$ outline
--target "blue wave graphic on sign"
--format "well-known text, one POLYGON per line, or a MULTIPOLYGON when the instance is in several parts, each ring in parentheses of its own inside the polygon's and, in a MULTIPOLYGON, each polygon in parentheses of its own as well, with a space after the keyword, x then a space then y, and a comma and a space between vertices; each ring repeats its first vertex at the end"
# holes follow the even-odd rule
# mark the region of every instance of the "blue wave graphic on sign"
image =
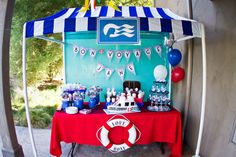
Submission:
POLYGON ((135 32, 134 28, 135 27, 127 24, 124 24, 120 26, 110 23, 108 24, 107 24, 104 26, 103 33, 106 35, 110 34, 109 35, 110 38, 115 38, 121 36, 125 36, 129 38, 131 38, 135 35, 134 30, 135 32), (110 32, 112 32, 112 33, 108 33, 110 32), (113 32, 112 31, 113 29, 113 32))
POLYGON ((98 20, 98 30, 97 32, 98 44, 139 44, 140 38, 140 32, 139 23, 138 19, 134 18, 130 18, 126 19, 122 18, 102 18, 98 20))

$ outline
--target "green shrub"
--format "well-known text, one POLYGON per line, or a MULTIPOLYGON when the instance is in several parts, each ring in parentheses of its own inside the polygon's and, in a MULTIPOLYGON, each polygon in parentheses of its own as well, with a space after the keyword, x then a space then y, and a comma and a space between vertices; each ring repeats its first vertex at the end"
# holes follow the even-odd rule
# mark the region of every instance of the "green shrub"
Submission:
MULTIPOLYGON (((46 128, 50 126, 51 120, 54 113, 56 109, 58 104, 60 103, 60 96, 59 98, 60 92, 60 88, 57 88, 57 90, 45 90, 41 91, 39 90, 35 87, 29 87, 28 90, 28 101, 30 109, 31 123, 34 128, 46 128)), ((17 89, 19 90, 16 90, 14 96, 11 97, 12 107, 14 120, 16 125, 23 126, 27 126, 26 113, 25 115, 24 99, 22 90, 17 89)))
MULTIPOLYGON (((31 123, 34 128, 46 128, 50 126, 52 117, 56 109, 56 105, 54 106, 38 106, 34 108, 30 108, 30 113, 31 123)), ((14 119, 16 123, 16 125, 23 126, 27 126, 27 122, 25 109, 26 108, 22 107, 14 114, 14 119)))

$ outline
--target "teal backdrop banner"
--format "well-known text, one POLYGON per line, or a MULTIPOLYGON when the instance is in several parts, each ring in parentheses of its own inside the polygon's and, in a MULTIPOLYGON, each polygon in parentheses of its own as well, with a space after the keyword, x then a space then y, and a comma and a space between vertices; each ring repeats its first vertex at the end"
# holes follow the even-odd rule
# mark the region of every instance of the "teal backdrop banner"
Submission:
POLYGON ((119 76, 116 70, 121 68, 125 69, 125 73, 124 80, 131 80, 140 81, 141 85, 141 89, 145 92, 145 100, 148 98, 149 92, 155 79, 153 73, 154 67, 160 64, 166 66, 168 73, 166 80, 168 81, 167 87, 169 88, 170 67, 168 62, 167 57, 168 48, 164 44, 164 39, 168 37, 168 33, 148 32, 141 32, 140 36, 141 38, 141 43, 138 45, 97 45, 96 32, 74 32, 72 33, 65 33, 64 38, 65 44, 64 48, 65 76, 66 83, 80 83, 84 85, 88 88, 94 85, 98 85, 104 89, 101 95, 101 101, 104 101, 104 95, 107 88, 114 88, 120 92, 123 90, 123 82, 119 76), (114 56, 110 62, 106 53, 109 49, 114 51, 121 50, 131 50, 131 55, 129 61, 127 61, 124 55, 120 61, 114 56), (96 72, 96 68, 99 63, 107 68, 115 70, 114 71, 110 78, 106 80, 106 75, 104 70, 100 72, 96 72), (74 50, 76 48, 85 48, 88 50, 84 56, 81 56, 79 50, 77 55, 74 50), (136 71, 136 75, 133 74, 126 68, 129 63, 133 63, 136 71), (138 49, 141 50, 141 56, 139 60, 134 55, 133 51, 138 49), (96 58, 91 57, 89 53, 89 49, 93 49, 97 50, 96 58), (144 52, 145 48, 151 48, 151 57, 150 60, 144 52), (156 46, 160 46, 161 52, 161 57, 155 49, 156 46), (102 54, 97 51, 104 50, 104 53, 102 54))

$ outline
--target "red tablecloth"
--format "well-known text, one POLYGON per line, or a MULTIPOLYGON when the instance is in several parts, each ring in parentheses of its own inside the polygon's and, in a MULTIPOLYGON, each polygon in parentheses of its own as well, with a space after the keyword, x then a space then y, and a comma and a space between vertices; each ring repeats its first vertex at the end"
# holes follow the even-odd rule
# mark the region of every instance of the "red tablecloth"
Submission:
MULTIPOLYGON (((97 130, 107 122, 113 115, 106 115, 102 109, 102 106, 100 106, 91 113, 87 115, 80 114, 70 115, 63 112, 56 112, 53 117, 51 134, 50 149, 50 153, 53 155, 58 156, 62 155, 60 142, 63 141, 67 143, 71 143, 74 142, 80 144, 84 144, 98 146, 102 145, 96 136, 97 130)), ((170 157, 181 157, 182 153, 182 134, 181 117, 179 112, 174 109, 168 112, 151 112, 144 109, 140 113, 136 113, 122 114, 126 117, 141 131, 141 137, 136 144, 148 144, 154 142, 165 142, 169 144, 171 151, 170 157)), ((121 129, 123 128, 116 127, 109 134, 110 139, 115 143, 122 143, 125 136, 121 129)))

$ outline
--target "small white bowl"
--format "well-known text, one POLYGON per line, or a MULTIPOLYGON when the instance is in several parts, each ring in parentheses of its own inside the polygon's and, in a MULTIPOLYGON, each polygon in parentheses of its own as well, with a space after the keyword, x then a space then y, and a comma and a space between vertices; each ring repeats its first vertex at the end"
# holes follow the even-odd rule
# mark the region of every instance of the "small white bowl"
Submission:
POLYGON ((74 114, 78 113, 78 108, 76 107, 71 106, 66 108, 66 113, 69 114, 74 114))

